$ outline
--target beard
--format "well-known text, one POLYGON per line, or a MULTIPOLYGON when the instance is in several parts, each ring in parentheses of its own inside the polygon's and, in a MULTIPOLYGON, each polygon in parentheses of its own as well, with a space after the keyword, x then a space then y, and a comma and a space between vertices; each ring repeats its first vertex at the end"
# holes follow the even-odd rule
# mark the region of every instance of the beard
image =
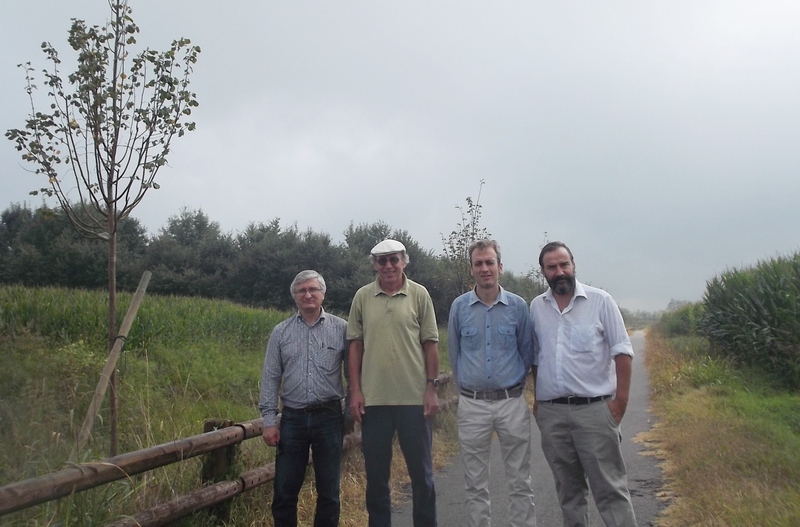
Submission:
POLYGON ((574 291, 575 283, 575 276, 563 276, 553 280, 548 280, 548 284, 555 294, 561 295, 565 295, 569 294, 574 291))

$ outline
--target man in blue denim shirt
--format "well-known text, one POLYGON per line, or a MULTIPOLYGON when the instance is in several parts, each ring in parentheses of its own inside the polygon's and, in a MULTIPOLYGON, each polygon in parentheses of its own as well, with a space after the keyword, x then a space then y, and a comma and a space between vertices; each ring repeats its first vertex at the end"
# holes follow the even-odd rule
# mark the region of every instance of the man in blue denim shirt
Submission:
POLYGON ((296 275, 290 288, 298 309, 296 314, 280 323, 273 329, 268 342, 262 377, 259 406, 264 420, 263 439, 267 445, 277 447, 272 511, 275 527, 296 527, 298 495, 304 481, 311 447, 318 494, 314 527, 338 527, 340 512, 340 474, 344 425, 341 399, 345 396, 342 378, 348 374, 345 361, 347 349, 346 332, 347 324, 343 319, 327 313, 322 308, 326 287, 324 279, 314 270, 305 270, 296 275), (283 405, 280 427, 277 424, 278 400, 279 392, 283 405))
POLYGON ((458 297, 453 303, 450 311, 448 329, 448 350, 453 375, 460 392, 458 404, 458 429, 465 474, 466 502, 470 527, 488 527, 491 523, 491 508, 489 490, 489 472, 492 435, 497 432, 509 488, 510 499, 509 524, 513 527, 536 526, 530 470, 531 418, 529 408, 523 395, 526 376, 532 365, 534 354, 533 333, 525 300, 501 287, 498 282, 502 267, 499 245, 493 240, 478 240, 469 247, 471 271, 476 286, 473 290, 458 297))

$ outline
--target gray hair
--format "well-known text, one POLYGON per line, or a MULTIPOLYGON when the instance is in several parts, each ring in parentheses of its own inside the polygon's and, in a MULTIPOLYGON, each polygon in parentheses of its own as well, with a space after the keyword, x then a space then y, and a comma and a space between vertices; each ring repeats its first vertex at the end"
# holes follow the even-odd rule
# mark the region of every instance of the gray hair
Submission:
POLYGON ((294 296, 297 285, 304 282, 309 280, 316 279, 318 282, 323 294, 325 294, 326 290, 326 284, 324 278, 317 272, 313 270, 304 270, 298 273, 292 282, 290 288, 290 292, 292 296, 294 296))

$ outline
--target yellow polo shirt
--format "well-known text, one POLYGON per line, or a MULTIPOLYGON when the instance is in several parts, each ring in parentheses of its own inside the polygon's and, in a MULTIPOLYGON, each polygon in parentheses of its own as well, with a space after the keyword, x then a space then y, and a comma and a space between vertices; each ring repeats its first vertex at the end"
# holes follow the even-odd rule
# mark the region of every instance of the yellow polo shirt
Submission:
POLYGON ((427 376, 424 353, 422 344, 427 341, 438 341, 438 332, 432 300, 426 288, 404 276, 404 286, 392 296, 387 294, 380 288, 379 279, 360 288, 354 296, 348 320, 347 340, 364 340, 364 350, 362 363, 361 386, 366 406, 389 405, 422 405, 427 376))

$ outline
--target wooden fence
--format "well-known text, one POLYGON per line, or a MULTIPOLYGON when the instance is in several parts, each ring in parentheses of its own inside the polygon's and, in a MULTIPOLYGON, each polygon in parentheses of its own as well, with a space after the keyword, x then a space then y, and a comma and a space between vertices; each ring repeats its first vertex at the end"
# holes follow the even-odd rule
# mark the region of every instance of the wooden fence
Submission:
MULTIPOLYGON (((208 431, 195 436, 116 456, 100 461, 77 464, 48 474, 13 483, 0 487, 0 516, 22 510, 39 504, 58 499, 108 483, 201 455, 208 455, 204 465, 204 475, 225 472, 213 469, 212 465, 222 456, 230 456, 230 449, 248 439, 261 437, 263 420, 259 418, 242 423, 225 423, 224 427, 208 431)), ((174 500, 137 513, 111 524, 115 526, 161 526, 200 510, 224 504, 237 495, 274 480, 274 463, 242 473, 237 480, 220 481, 201 488, 174 500)), ((344 436, 344 449, 361 444, 361 432, 357 431, 344 436)), ((456 404, 457 397, 440 403, 440 410, 446 410, 456 404)), ((442 383, 450 382, 450 374, 442 374, 442 383)))

